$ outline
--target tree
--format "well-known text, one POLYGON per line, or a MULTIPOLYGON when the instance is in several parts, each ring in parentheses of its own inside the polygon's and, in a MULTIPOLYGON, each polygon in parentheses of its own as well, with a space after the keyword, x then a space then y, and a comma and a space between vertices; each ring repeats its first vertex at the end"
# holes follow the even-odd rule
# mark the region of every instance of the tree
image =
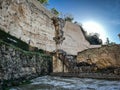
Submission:
POLYGON ((75 20, 74 24, 78 24, 77 20, 76 22, 75 20))
POLYGON ((109 45, 110 43, 110 42, 109 38, 106 38, 106 44, 109 45))
POLYGON ((64 20, 67 21, 72 22, 74 19, 72 15, 70 14, 66 14, 64 20))
POLYGON ((118 34, 119 39, 120 38, 120 34, 118 34))
POLYGON ((51 11, 52 13, 58 16, 59 16, 59 12, 55 9, 57 8, 52 8, 51 11))
POLYGON ((37 0, 42 4, 48 4, 48 0, 37 0))
POLYGON ((102 44, 102 40, 99 38, 99 34, 97 33, 92 33, 88 35, 86 34, 85 33, 85 38, 88 40, 91 45, 101 45, 102 44))
POLYGON ((110 45, 115 45, 117 43, 113 42, 110 42, 110 45))
POLYGON ((107 38, 106 41, 106 45, 115 45, 117 43, 113 42, 110 42, 109 38, 107 38))

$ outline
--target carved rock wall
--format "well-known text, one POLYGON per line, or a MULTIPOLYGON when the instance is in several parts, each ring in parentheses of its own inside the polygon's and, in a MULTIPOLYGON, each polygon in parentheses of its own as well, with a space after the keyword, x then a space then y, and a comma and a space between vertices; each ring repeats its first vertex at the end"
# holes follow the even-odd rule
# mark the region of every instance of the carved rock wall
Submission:
POLYGON ((51 51, 55 49, 55 44, 53 40, 54 32, 54 26, 52 24, 51 17, 53 17, 53 15, 47 10, 36 0, 1 0, 0 7, 1 7, 0 12, 0 28, 1 28, 7 32, 8 32, 12 35, 17 37, 18 38, 19 38, 27 43, 28 43, 32 46, 33 46, 49 51, 51 51))
MULTIPOLYGON (((55 35, 55 29, 53 23, 51 19, 54 15, 51 13, 46 9, 36 0, 0 0, 0 28, 14 36, 24 41, 32 46, 37 47, 40 49, 43 49, 47 51, 51 51, 55 50, 56 47, 55 42, 53 39, 53 38, 55 35)), ((81 51, 86 49, 91 48, 91 46, 85 39, 83 33, 82 33, 80 28, 78 25, 68 22, 66 22, 64 29, 65 34, 64 34, 66 39, 64 41, 62 46, 61 44, 61 48, 65 50, 68 54, 71 54, 76 55, 78 51, 81 51)))
POLYGON ((66 22, 65 27, 63 28, 65 39, 63 42, 63 45, 62 43, 61 48, 67 52, 69 53, 67 54, 77 55, 77 51, 78 52, 82 51, 86 49, 93 48, 101 47, 101 45, 90 45, 89 43, 85 38, 81 30, 81 27, 79 25, 71 23, 72 22, 66 22))

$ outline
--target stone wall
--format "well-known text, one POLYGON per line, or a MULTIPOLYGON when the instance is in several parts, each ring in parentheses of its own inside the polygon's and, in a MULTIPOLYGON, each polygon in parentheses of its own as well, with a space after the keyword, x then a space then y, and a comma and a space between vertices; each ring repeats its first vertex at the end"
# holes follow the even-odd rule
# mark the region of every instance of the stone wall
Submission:
POLYGON ((82 62, 86 62, 90 64, 95 64, 98 68, 102 69, 100 68, 115 67, 120 67, 120 45, 114 45, 110 46, 102 46, 101 48, 91 49, 86 50, 82 52, 78 53, 77 57, 77 61, 78 63, 82 62))
MULTIPOLYGON (((54 41, 53 38, 55 35, 55 29, 53 23, 51 19, 54 15, 49 11, 42 6, 39 1, 35 0, 0 0, 0 28, 6 32, 7 32, 12 35, 17 37, 17 38, 22 40, 31 45, 32 46, 40 48, 38 49, 43 49, 50 52, 55 50, 56 46, 54 41)), ((69 22, 66 22, 64 29, 65 34, 65 38, 66 38, 62 46, 60 47, 63 49, 69 54, 71 54, 76 55, 78 51, 81 51, 86 49, 91 48, 91 46, 85 38, 81 30, 80 26, 69 22)), ((93 45, 92 47, 94 47, 93 45)), ((97 47, 99 47, 98 45, 97 47)))
POLYGON ((1 41, 0 42, 0 83, 1 81, 10 80, 22 80, 29 79, 33 77, 39 76, 40 75, 49 74, 51 72, 52 68, 52 57, 48 55, 40 53, 31 52, 27 52, 22 50, 18 48, 16 48, 13 46, 11 46, 1 41))

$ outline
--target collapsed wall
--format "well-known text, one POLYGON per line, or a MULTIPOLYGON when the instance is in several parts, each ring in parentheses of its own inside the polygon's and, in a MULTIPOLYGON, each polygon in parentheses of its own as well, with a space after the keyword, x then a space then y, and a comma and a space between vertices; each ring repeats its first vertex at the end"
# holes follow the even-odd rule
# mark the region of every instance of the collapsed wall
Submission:
MULTIPOLYGON (((32 46, 37 47, 40 49, 41 49, 52 52, 53 51, 56 49, 55 40, 54 42, 53 38, 55 35, 55 28, 51 19, 51 18, 55 16, 42 6, 39 1, 35 0, 0 0, 0 28, 6 32, 24 41, 32 46)), ((91 46, 85 38, 83 34, 79 25, 78 25, 68 22, 67 21, 63 30, 65 33, 64 35, 66 39, 64 41, 62 46, 61 44, 61 49, 63 49, 69 54, 77 55, 78 50, 79 51, 82 51, 86 49, 91 48, 91 46)), ((92 48, 94 47, 96 46, 92 46, 92 48)))

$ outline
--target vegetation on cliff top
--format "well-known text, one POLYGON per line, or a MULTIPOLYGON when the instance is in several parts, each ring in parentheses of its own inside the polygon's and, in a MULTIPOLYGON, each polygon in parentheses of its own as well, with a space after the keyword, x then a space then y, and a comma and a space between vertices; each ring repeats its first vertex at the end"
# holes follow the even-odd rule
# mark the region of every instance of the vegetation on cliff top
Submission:
POLYGON ((42 4, 48 4, 48 0, 37 0, 42 4))
POLYGON ((52 13, 58 16, 59 16, 60 13, 55 9, 57 8, 52 8, 51 11, 52 13))

